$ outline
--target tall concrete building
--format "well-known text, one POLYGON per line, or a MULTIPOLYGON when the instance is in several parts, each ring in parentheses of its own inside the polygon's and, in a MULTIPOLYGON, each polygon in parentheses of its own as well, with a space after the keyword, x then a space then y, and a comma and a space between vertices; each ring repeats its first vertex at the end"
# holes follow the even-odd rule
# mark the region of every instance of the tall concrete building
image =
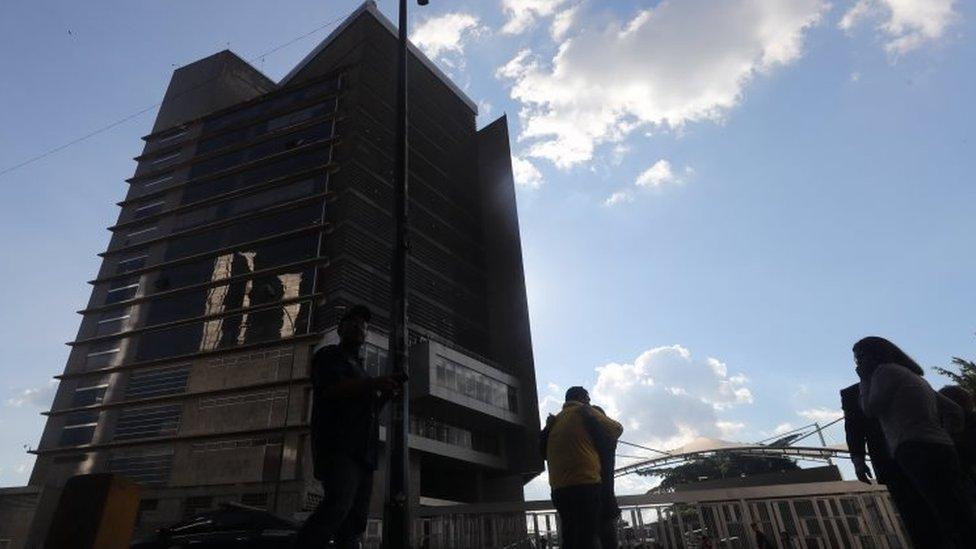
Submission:
MULTIPOLYGON (((132 177, 86 308, 41 439, 30 485, 43 488, 33 530, 40 532, 65 480, 76 474, 114 471, 144 486, 138 528, 143 532, 229 500, 289 515, 314 507, 320 489, 310 474, 308 420, 310 411, 309 362, 315 345, 335 340, 334 327, 345 306, 363 302, 375 311, 365 358, 373 374, 385 369, 391 263, 396 39, 393 25, 367 1, 277 84, 228 50, 176 69, 132 177)), ((414 47, 409 62, 411 235, 409 264, 411 352, 411 480, 417 503, 520 501, 523 484, 543 468, 537 450, 538 408, 507 127, 504 117, 476 130, 476 105, 414 47)), ((378 519, 385 485, 381 470, 373 498, 378 519)))

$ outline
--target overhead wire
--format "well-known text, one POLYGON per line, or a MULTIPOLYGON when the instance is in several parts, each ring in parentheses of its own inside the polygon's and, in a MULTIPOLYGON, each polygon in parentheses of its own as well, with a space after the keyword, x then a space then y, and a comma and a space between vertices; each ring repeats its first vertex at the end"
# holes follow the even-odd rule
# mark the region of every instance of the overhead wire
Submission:
MULTIPOLYGON (((43 159, 114 128, 155 109, 161 105, 165 98, 145 108, 125 116, 117 120, 70 141, 29 158, 19 163, 0 170, 0 177, 28 165, 43 159)), ((312 30, 250 58, 245 60, 252 64, 259 60, 263 62, 265 57, 340 22, 345 16, 330 20, 312 30)), ((170 99, 175 99, 198 89, 213 81, 218 77, 213 77, 173 95, 170 99)))
POLYGON ((657 453, 665 455, 671 455, 671 452, 664 451, 649 447, 629 442, 628 441, 618 440, 618 444, 622 444, 633 447, 651 451, 657 453))

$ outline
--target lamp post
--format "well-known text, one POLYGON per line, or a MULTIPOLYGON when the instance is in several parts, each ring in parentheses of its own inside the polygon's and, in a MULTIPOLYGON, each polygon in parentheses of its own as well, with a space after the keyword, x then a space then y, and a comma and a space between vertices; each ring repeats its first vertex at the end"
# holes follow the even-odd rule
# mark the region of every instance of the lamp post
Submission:
MULTIPOLYGON (((392 374, 406 376, 408 365, 407 291, 406 274, 408 251, 408 147, 407 123, 408 119, 407 82, 408 57, 407 12, 407 0, 399 0, 399 16, 397 65, 394 188, 393 212, 395 227, 393 258, 391 272, 391 323, 388 348, 392 363, 392 374)), ((384 505, 383 528, 383 545, 385 549, 405 549, 410 546, 411 504, 409 485, 409 453, 407 445, 409 422, 409 383, 405 383, 401 392, 392 402, 391 419, 387 432, 387 487, 384 505)), ((428 0, 418 0, 418 5, 426 5, 428 0)))

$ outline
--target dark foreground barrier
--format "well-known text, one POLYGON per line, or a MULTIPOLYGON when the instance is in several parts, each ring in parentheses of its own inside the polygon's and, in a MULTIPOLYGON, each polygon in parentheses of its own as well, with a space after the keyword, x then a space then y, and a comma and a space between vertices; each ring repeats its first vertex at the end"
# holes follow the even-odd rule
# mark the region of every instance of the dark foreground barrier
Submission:
POLYGON ((196 514, 185 521, 162 529, 154 535, 132 542, 131 549, 166 549, 184 547, 190 547, 203 549, 284 548, 290 547, 298 526, 293 522, 283 519, 265 511, 233 503, 226 503, 219 509, 196 514))
POLYGON ((45 549, 123 549, 129 547, 137 515, 140 497, 140 489, 136 484, 124 478, 109 474, 78 475, 68 480, 63 490, 49 528, 44 545, 45 549))

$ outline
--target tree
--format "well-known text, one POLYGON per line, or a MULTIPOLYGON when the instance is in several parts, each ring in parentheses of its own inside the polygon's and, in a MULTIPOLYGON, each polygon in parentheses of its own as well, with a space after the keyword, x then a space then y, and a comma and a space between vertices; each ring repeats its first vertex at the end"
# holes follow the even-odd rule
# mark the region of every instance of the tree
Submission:
POLYGON ((964 388, 972 395, 976 395, 976 362, 966 360, 959 357, 953 357, 952 362, 958 369, 958 372, 939 367, 933 367, 936 372, 951 379, 956 384, 964 388))
POLYGON ((744 477, 766 473, 797 470, 801 468, 791 459, 784 457, 754 456, 752 455, 722 452, 712 456, 702 458, 671 468, 663 468, 644 471, 638 471, 638 474, 658 476, 664 477, 658 489, 665 492, 673 490, 675 486, 713 479, 744 477))

